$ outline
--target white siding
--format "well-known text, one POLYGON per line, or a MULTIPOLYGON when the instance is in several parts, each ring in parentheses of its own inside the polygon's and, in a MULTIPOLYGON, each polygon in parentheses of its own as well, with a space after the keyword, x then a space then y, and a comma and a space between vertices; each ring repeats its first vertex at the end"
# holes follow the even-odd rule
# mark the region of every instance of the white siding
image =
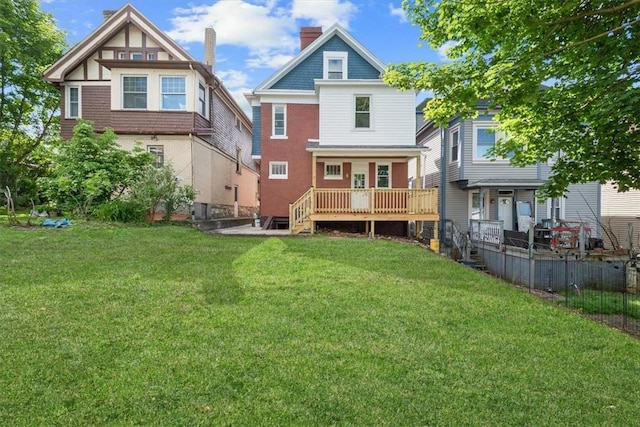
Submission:
POLYGON ((640 217, 640 190, 631 190, 627 192, 619 193, 612 183, 608 183, 601 186, 602 191, 601 195, 602 199, 602 207, 601 216, 623 216, 640 217))
POLYGON ((334 86, 328 85, 321 86, 319 90, 320 106, 320 145, 394 145, 407 146, 415 144, 415 93, 411 91, 399 91, 385 85, 373 84, 352 86, 338 85, 334 86), (354 129, 354 99, 356 95, 371 96, 371 129, 354 129))

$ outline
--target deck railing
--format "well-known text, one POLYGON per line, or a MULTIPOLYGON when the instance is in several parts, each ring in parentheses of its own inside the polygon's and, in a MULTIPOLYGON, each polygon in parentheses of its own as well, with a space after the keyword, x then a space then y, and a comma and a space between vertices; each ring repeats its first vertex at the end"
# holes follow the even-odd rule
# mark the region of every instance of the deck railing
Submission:
POLYGON ((408 220, 413 215, 437 214, 437 200, 438 196, 437 189, 404 189, 400 188, 390 189, 351 189, 311 188, 295 202, 290 207, 290 226, 292 230, 299 226, 312 214, 353 214, 390 215, 399 216, 406 215, 408 220))

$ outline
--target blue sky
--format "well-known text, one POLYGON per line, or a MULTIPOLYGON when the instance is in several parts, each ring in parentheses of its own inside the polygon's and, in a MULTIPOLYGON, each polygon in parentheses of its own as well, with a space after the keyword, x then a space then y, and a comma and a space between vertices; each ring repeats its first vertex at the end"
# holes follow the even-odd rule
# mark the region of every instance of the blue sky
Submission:
MULTIPOLYGON (((326 29, 335 22, 339 23, 379 59, 386 64, 420 60, 429 61, 442 61, 442 55, 419 43, 420 30, 408 22, 400 6, 401 0, 199 0, 193 1, 137 0, 130 3, 201 62, 204 58, 204 28, 213 26, 217 34, 216 73, 245 110, 249 108, 242 94, 251 91, 299 51, 299 27, 304 26, 320 26, 326 29)), ((67 32, 67 41, 71 46, 88 36, 103 20, 102 11, 106 9, 118 9, 127 3, 122 0, 41 0, 41 8, 55 17, 58 27, 67 32)))

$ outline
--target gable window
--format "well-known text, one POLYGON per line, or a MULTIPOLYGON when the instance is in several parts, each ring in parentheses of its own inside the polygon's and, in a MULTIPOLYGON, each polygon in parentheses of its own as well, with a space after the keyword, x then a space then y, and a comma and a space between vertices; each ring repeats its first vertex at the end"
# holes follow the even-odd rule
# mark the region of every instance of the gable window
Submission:
POLYGON ((338 180, 342 179, 342 163, 324 163, 324 179, 329 180, 338 180))
POLYGON ((389 164, 376 164, 376 188, 391 188, 391 178, 390 174, 391 168, 389 164))
POLYGON ((450 162, 453 163, 459 161, 459 128, 451 129, 450 136, 450 146, 451 150, 450 157, 450 162))
POLYGON ((371 96, 355 96, 355 128, 362 128, 367 129, 371 127, 370 119, 371 113, 371 96))
POLYGON ((198 88, 198 113, 204 117, 206 118, 207 116, 207 103, 206 101, 207 95, 205 86, 200 82, 199 81, 198 88))
POLYGON ((269 179, 288 179, 288 162, 281 162, 275 161, 273 162, 269 162, 269 179))
POLYGON ((123 76, 123 108, 128 109, 147 109, 147 76, 123 76))
POLYGON ((168 77, 166 76, 161 78, 162 109, 167 110, 186 110, 186 78, 182 76, 174 76, 168 77))
POLYGON ((272 137, 286 137, 286 105, 274 105, 272 115, 272 137))
POLYGON ((164 146, 162 145, 148 145, 147 148, 148 152, 154 155, 155 157, 153 162, 153 166, 157 168, 160 168, 164 166, 164 146))
POLYGON ((323 70, 323 78, 333 80, 342 80, 347 79, 347 68, 348 56, 347 52, 324 51, 323 56, 324 65, 323 70))
MULTIPOLYGON (((473 128, 473 157, 474 161, 488 161, 492 159, 488 153, 491 148, 495 146, 496 142, 500 139, 504 138, 504 134, 500 132, 495 132, 496 124, 490 124, 474 123, 473 128)), ((508 160, 499 157, 494 160, 508 160)))
POLYGON ((118 59, 123 60, 127 59, 127 55, 126 52, 118 52, 118 59))
POLYGON ((131 59, 134 60, 142 60, 143 58, 143 54, 139 52, 133 52, 135 53, 131 53, 131 59))
POLYGON ((156 58, 155 53, 147 53, 147 60, 155 60, 156 58))
POLYGON ((80 102, 80 87, 76 86, 69 86, 67 89, 67 95, 66 118, 77 118, 81 117, 80 102))

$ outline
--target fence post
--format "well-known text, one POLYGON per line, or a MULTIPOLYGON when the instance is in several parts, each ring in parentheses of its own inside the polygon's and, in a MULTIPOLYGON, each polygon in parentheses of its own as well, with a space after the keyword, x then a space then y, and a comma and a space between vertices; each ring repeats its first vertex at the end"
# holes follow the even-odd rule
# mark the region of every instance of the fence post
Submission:
POLYGON ((529 222, 528 238, 529 258, 529 291, 535 288, 535 268, 534 245, 534 223, 531 219, 529 222))

